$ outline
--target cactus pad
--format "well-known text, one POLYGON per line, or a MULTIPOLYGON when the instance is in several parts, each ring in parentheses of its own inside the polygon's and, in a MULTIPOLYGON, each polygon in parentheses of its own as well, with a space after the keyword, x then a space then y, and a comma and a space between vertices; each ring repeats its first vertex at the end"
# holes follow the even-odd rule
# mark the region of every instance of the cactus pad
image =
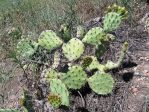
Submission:
POLYGON ((96 28, 93 28, 87 32, 87 33, 83 39, 82 41, 85 43, 93 45, 98 45, 104 38, 105 40, 106 35, 103 31, 103 29, 99 27, 94 27, 96 28))
POLYGON ((103 23, 104 24, 103 27, 104 31, 108 32, 112 31, 116 29, 120 26, 121 22, 122 19, 120 15, 114 12, 109 12, 111 13, 107 13, 105 16, 103 23))
POLYGON ((62 49, 64 54, 66 58, 68 58, 69 61, 75 60, 79 58, 81 58, 79 57, 83 54, 84 50, 84 43, 83 45, 82 41, 78 40, 80 39, 74 38, 72 39, 67 43, 62 46, 62 49))
POLYGON ((124 19, 128 17, 128 12, 125 7, 122 7, 115 4, 114 4, 110 6, 109 6, 106 12, 109 12, 107 13, 112 12, 116 12, 117 13, 124 19))
POLYGON ((57 95, 60 96, 62 103, 62 105, 69 106, 69 93, 65 85, 61 80, 57 79, 52 79, 50 82, 50 88, 51 94, 57 95))
POLYGON ((48 96, 48 100, 51 105, 55 108, 56 108, 60 107, 62 102, 61 103, 61 98, 57 95, 49 94, 48 96))
POLYGON ((22 39, 17 45, 17 56, 20 58, 30 58, 36 51, 38 47, 38 44, 35 42, 28 39, 22 39))
POLYGON ((51 69, 47 69, 42 72, 46 75, 44 75, 47 81, 49 82, 53 79, 57 79, 58 78, 58 74, 55 70, 50 68, 51 69))
POLYGON ((48 50, 51 51, 57 48, 62 45, 63 42, 62 41, 56 34, 56 33, 50 30, 45 30, 47 31, 43 31, 40 35, 38 41, 39 45, 48 50))
POLYGON ((107 69, 110 69, 117 65, 118 64, 113 62, 109 60, 108 60, 105 66, 107 69))
POLYGON ((87 68, 88 71, 95 69, 97 69, 101 71, 104 71, 105 67, 105 66, 100 64, 97 59, 96 57, 92 56, 91 55, 92 61, 91 63, 87 68))
POLYGON ((105 95, 106 95, 112 92, 112 91, 114 87, 114 80, 110 74, 102 73, 101 74, 98 72, 95 73, 95 74, 88 79, 88 82, 91 89, 98 94, 105 95))
POLYGON ((61 79, 68 88, 73 89, 79 89, 86 83, 87 75, 81 66, 74 66, 70 67, 69 71, 65 74, 61 76, 61 79))

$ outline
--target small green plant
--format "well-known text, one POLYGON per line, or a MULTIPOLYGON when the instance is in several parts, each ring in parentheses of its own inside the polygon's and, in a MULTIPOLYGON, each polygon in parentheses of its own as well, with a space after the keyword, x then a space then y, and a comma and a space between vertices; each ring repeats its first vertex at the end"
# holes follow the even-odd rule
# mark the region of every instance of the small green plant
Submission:
MULTIPOLYGON (((62 35, 58 37, 56 33, 50 30, 45 31, 41 33, 40 37, 39 35, 38 43, 34 45, 37 45, 43 48, 49 52, 54 54, 54 59, 48 59, 53 61, 52 65, 48 66, 49 68, 43 71, 43 74, 50 87, 49 86, 49 91, 50 95, 48 96, 49 104, 50 102, 53 106, 53 107, 57 108, 61 105, 69 106, 69 89, 73 89, 77 90, 81 88, 87 83, 88 83, 91 89, 96 93, 102 95, 106 95, 111 93, 114 87, 115 83, 115 81, 109 71, 120 66, 121 65, 123 61, 128 47, 128 43, 126 41, 123 45, 120 56, 117 62, 113 62, 109 60, 104 64, 100 64, 97 58, 96 54, 102 45, 106 46, 110 45, 104 43, 110 43, 113 39, 117 39, 111 34, 109 34, 110 32, 115 30, 119 27, 121 23, 124 18, 123 11, 116 10, 114 6, 110 8, 110 11, 105 15, 105 17, 103 23, 103 28, 99 27, 97 27, 90 29, 84 36, 83 28, 82 30, 83 27, 78 26, 78 31, 76 35, 76 37, 78 36, 79 38, 74 38, 62 35), (60 71, 57 69, 59 64, 63 64, 64 62, 68 65, 68 69, 69 70, 64 73, 60 71), (98 50, 95 52, 91 54, 93 55, 90 55, 85 52, 87 47, 94 48, 92 49, 98 50), (87 73, 95 69, 98 71, 91 76, 87 75, 89 74, 87 73), (62 58, 59 56, 63 56, 62 58)), ((24 50, 22 46, 23 51, 19 53, 26 56, 26 52, 27 53, 27 57, 31 56, 37 51, 29 46, 31 44, 27 43, 29 47, 28 47, 24 50)), ((103 55, 103 54, 106 49, 102 49, 103 51, 99 53, 98 57, 99 56, 103 55)), ((124 8, 118 7, 119 10, 123 9, 124 8)), ((65 29, 64 27, 63 30, 65 29)))

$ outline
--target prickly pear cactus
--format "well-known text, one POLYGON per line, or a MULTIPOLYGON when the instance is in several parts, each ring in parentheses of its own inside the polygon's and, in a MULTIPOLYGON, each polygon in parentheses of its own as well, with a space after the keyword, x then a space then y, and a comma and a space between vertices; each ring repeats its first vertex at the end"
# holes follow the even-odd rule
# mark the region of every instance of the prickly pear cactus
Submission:
POLYGON ((63 45, 62 47, 63 53, 68 60, 71 61, 75 60, 79 58, 80 58, 81 54, 82 55, 84 51, 84 44, 83 44, 81 40, 80 42, 80 40, 76 38, 72 38, 68 43, 64 44, 63 45))
POLYGON ((105 32, 109 32, 114 30, 118 28, 120 26, 122 18, 121 17, 118 13, 114 12, 109 12, 111 13, 107 13, 105 16, 103 23, 103 25, 104 23, 103 28, 105 32))
POLYGON ((113 61, 108 60, 105 66, 108 70, 109 69, 115 66, 117 63, 111 62, 113 61))
POLYGON ((57 79, 52 79, 50 82, 50 91, 51 93, 49 94, 52 94, 60 96, 62 103, 60 104, 67 106, 69 106, 69 93, 65 85, 61 80, 57 79))
POLYGON ((56 33, 51 30, 45 30, 47 31, 43 31, 40 35, 38 39, 38 41, 39 45, 48 50, 51 51, 61 46, 63 42, 62 41, 56 34, 56 33))
POLYGON ((94 45, 98 45, 101 41, 105 39, 106 35, 103 30, 103 29, 99 27, 94 27, 96 28, 93 28, 87 32, 87 33, 83 39, 82 40, 83 42, 89 44, 94 45))
POLYGON ((125 7, 122 7, 115 4, 112 5, 107 8, 107 9, 106 13, 113 12, 115 12, 119 14, 122 18, 122 19, 126 19, 128 16, 128 12, 125 7))
POLYGON ((95 74, 88 79, 88 82, 91 89, 98 94, 105 95, 106 95, 112 92, 112 91, 114 87, 114 80, 110 74, 103 73, 97 72, 95 74))
POLYGON ((65 74, 61 76, 61 79, 64 84, 70 89, 79 89, 84 85, 85 85, 87 77, 87 75, 81 66, 74 66, 70 67, 68 72, 65 74))
POLYGON ((58 78, 58 74, 55 70, 50 68, 51 69, 47 69, 43 71, 45 75, 44 75, 47 81, 49 82, 53 79, 57 79, 58 78))
POLYGON ((60 107, 62 102, 60 96, 51 94, 49 94, 48 97, 48 102, 55 108, 56 108, 60 107))
POLYGON ((97 59, 96 57, 92 56, 91 55, 92 60, 91 64, 87 67, 87 70, 90 71, 94 69, 97 69, 101 71, 104 71, 105 67, 105 66, 100 64, 97 59))
POLYGON ((23 39, 20 41, 19 42, 17 45, 17 51, 16 51, 18 58, 22 58, 20 59, 25 58, 30 58, 36 51, 38 47, 38 44, 35 42, 28 39, 23 39))

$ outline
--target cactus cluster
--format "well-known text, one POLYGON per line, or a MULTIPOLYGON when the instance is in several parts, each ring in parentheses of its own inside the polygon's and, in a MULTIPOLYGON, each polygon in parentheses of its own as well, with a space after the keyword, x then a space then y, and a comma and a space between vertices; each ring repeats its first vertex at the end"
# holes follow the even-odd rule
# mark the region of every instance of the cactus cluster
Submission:
POLYGON ((71 38, 71 34, 69 34, 70 32, 67 26, 62 26, 60 32, 59 36, 53 31, 51 30, 43 31, 39 37, 38 39, 38 43, 27 41, 21 41, 18 45, 18 53, 22 55, 24 57, 28 57, 33 55, 39 45, 41 47, 45 49, 43 50, 49 51, 51 54, 54 53, 54 58, 52 62, 52 65, 48 66, 49 68, 43 71, 43 75, 50 87, 49 88, 49 93, 47 97, 49 102, 53 107, 57 108, 61 105, 69 106, 69 89, 73 89, 77 90, 82 88, 86 83, 88 83, 90 87, 95 93, 103 95, 106 95, 111 93, 114 87, 115 82, 111 74, 108 73, 108 71, 119 66, 122 62, 124 58, 128 45, 128 43, 124 43, 118 62, 115 63, 111 61, 107 61, 107 63, 105 64, 100 64, 98 60, 99 57, 102 56, 105 51, 106 51, 105 46, 107 46, 110 41, 116 38, 116 37, 108 33, 118 28, 122 21, 122 12, 120 8, 118 8, 118 11, 115 9, 107 13, 103 21, 103 28, 99 27, 97 27, 90 29, 85 35, 83 27, 79 26, 77 28, 77 33, 76 38, 71 38), (61 58, 66 61, 66 64, 69 65, 68 71, 64 73, 60 72, 59 67, 58 67, 61 63, 62 62, 61 58), (91 54, 93 55, 86 54, 86 46, 92 48, 96 50, 97 51, 91 54), (95 69, 98 71, 95 73, 90 77, 87 72, 90 72, 95 69), (98 57, 96 55, 97 53, 98 57))

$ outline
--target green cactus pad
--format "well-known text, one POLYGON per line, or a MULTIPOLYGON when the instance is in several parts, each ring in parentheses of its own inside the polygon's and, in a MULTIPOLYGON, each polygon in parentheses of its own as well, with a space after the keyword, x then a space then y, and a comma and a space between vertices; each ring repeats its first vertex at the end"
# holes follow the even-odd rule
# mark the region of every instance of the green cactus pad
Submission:
POLYGON ((51 94, 57 95, 60 96, 62 103, 62 105, 69 106, 69 93, 65 85, 61 80, 57 79, 52 79, 50 82, 50 88, 51 94))
POLYGON ((87 33, 83 39, 82 41, 85 43, 93 45, 98 45, 104 38, 105 40, 106 35, 103 31, 103 29, 99 27, 94 27, 96 28, 93 28, 87 32, 87 33))
POLYGON ((101 74, 98 72, 95 73, 95 74, 88 79, 88 82, 91 89, 98 94, 105 95, 110 94, 112 91, 114 87, 114 80, 110 74, 102 73, 101 74))
POLYGON ((105 66, 100 64, 97 59, 96 57, 92 56, 91 55, 92 60, 91 64, 87 67, 87 70, 90 71, 94 69, 97 69, 101 71, 104 71, 105 67, 105 66))
POLYGON ((66 74, 62 75, 61 74, 61 79, 64 83, 69 89, 79 89, 84 85, 85 85, 87 77, 87 75, 81 66, 73 66, 71 67, 70 67, 68 72, 66 74))
POLYGON ((128 16, 128 12, 125 7, 122 7, 115 4, 114 4, 110 6, 109 6, 106 12, 109 12, 107 13, 111 12, 115 12, 119 14, 121 16, 122 16, 123 19, 126 19, 128 16))
POLYGON ((62 102, 60 96, 51 94, 49 94, 48 97, 48 102, 55 108, 59 108, 60 107, 62 102))
POLYGON ((28 39, 22 39, 17 45, 17 53, 16 51, 18 58, 30 58, 36 51, 38 47, 38 44, 35 42, 28 39))
POLYGON ((39 45, 48 50, 51 51, 57 48, 62 45, 63 42, 62 41, 56 34, 56 33, 50 30, 45 30, 47 31, 43 31, 40 35, 38 39, 38 41, 39 45))
POLYGON ((103 26, 104 31, 108 32, 112 31, 116 29, 120 26, 121 22, 122 19, 120 15, 114 12, 109 12, 111 13, 106 14, 103 22, 104 25, 103 26))
POLYGON ((53 79, 57 79, 58 78, 58 74, 55 70, 50 68, 51 69, 47 69, 43 71, 45 75, 44 75, 47 81, 50 82, 52 78, 53 79))
POLYGON ((70 61, 75 60, 79 58, 81 58, 79 57, 83 54, 84 50, 84 43, 83 45, 82 41, 78 40, 80 39, 74 38, 72 39, 67 43, 65 45, 64 43, 62 47, 63 53, 68 60, 70 61))
POLYGON ((107 69, 110 69, 117 65, 118 64, 113 62, 109 60, 108 60, 105 66, 107 69))

